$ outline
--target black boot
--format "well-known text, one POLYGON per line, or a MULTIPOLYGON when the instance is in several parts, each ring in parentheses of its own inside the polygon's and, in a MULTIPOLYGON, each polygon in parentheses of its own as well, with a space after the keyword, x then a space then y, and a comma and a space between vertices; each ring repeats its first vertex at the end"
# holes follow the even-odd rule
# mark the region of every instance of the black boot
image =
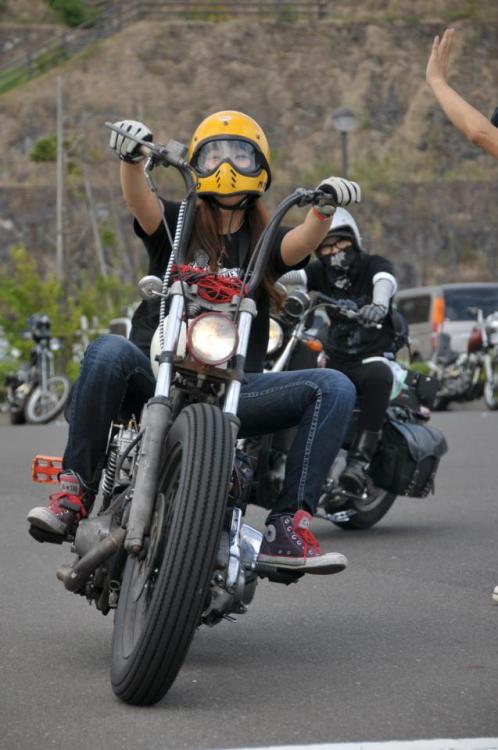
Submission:
POLYGON ((357 495, 361 495, 365 489, 367 477, 367 473, 369 466, 377 447, 381 432, 364 430, 359 433, 350 450, 348 458, 347 465, 340 478, 340 483, 342 487, 346 492, 357 495))

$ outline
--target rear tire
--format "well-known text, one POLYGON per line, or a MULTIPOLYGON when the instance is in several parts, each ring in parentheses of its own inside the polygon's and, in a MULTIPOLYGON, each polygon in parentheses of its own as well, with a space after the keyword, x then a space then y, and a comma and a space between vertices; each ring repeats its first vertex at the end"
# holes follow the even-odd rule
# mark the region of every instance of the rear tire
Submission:
POLYGON ((23 410, 9 410, 9 421, 11 425, 21 425, 25 424, 26 420, 23 410))
POLYGON ((206 602, 225 511, 228 484, 231 476, 233 453, 233 437, 229 420, 217 407, 196 403, 185 408, 174 422, 166 439, 164 464, 159 482, 147 554, 144 560, 129 556, 126 563, 116 614, 112 653, 111 682, 115 694, 126 703, 137 705, 151 705, 162 699, 173 683, 186 655, 206 602))
MULTIPOLYGON (((332 514, 342 512, 355 511, 350 517, 342 522, 331 521, 338 527, 345 531, 358 530, 364 530, 370 528, 380 521, 387 513, 395 501, 397 496, 385 490, 374 487, 375 496, 372 492, 365 501, 358 499, 350 498, 343 505, 331 508, 325 511, 332 514)), ((326 506, 326 500, 323 505, 326 506)))
POLYGON ((70 394, 71 384, 68 378, 64 376, 54 376, 47 379, 47 390, 43 391, 38 385, 33 391, 29 397, 25 409, 26 421, 31 424, 42 424, 50 422, 53 419, 63 410, 70 394))
POLYGON ((447 411, 450 403, 447 399, 441 398, 436 396, 432 407, 432 411, 447 411))

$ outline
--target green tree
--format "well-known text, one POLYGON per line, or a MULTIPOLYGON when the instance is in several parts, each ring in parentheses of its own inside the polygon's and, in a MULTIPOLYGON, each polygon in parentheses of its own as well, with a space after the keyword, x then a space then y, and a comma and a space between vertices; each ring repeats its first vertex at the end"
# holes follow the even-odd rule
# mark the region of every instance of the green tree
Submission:
POLYGON ((62 345, 60 366, 73 378, 77 374, 78 364, 72 361, 73 346, 79 339, 80 318, 84 315, 90 320, 98 318, 100 330, 105 330, 111 318, 122 316, 134 295, 131 285, 126 285, 114 278, 83 279, 72 289, 52 274, 42 278, 35 259, 29 255, 22 244, 11 249, 9 272, 0 276, 0 323, 10 344, 21 350, 24 357, 28 355, 33 343, 24 337, 30 317, 37 312, 47 314, 51 321, 53 336, 60 339, 62 345))

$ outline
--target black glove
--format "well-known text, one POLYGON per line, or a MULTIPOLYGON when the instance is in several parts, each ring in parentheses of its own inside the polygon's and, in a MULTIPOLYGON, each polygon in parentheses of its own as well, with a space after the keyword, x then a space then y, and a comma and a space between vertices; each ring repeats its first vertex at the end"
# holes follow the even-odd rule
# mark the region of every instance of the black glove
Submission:
POLYGON ((360 308, 357 319, 360 324, 366 327, 372 327, 377 325, 383 321, 387 313, 387 308, 381 304, 371 303, 360 308))

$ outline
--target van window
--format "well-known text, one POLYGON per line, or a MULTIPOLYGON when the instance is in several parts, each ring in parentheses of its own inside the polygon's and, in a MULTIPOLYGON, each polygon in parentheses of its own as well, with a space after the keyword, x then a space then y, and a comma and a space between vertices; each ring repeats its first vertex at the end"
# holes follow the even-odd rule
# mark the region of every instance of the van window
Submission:
POLYGON ((445 307, 445 319, 452 321, 475 320, 476 316, 475 312, 471 312, 468 308, 481 308, 485 317, 498 309, 498 287, 488 287, 476 286, 459 289, 444 289, 445 307))
POLYGON ((431 299, 430 295, 419 295, 421 296, 408 297, 397 301, 397 308, 405 317, 408 323, 409 324, 413 324, 426 322, 430 320, 431 299))

